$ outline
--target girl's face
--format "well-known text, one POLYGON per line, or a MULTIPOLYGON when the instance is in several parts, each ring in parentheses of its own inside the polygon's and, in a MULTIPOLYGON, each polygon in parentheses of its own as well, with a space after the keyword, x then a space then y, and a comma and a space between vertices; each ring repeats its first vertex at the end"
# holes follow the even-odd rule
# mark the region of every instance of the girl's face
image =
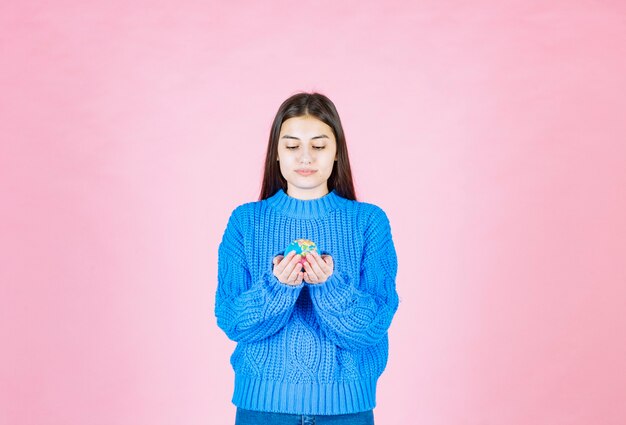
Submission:
POLYGON ((337 158, 337 150, 336 141, 331 127, 313 116, 307 115, 288 119, 283 122, 280 130, 278 144, 278 159, 281 173, 288 183, 287 194, 292 197, 305 200, 318 198, 328 194, 327 181, 333 169, 334 164, 337 158))

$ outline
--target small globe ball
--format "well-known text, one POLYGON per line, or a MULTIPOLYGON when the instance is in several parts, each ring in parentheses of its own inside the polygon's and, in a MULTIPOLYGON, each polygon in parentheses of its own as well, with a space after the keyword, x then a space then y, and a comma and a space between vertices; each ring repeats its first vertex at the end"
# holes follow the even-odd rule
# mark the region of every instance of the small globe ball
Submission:
POLYGON ((290 243, 285 250, 284 254, 286 257, 289 252, 294 251, 298 254, 303 255, 299 262, 302 266, 306 260, 305 255, 312 252, 317 252, 317 248, 316 244, 312 241, 307 239, 298 239, 290 243))

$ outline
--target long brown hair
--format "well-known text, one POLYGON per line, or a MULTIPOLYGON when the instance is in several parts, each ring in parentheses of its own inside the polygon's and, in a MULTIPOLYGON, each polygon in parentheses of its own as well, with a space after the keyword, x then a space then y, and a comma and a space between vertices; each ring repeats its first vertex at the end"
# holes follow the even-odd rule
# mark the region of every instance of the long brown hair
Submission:
POLYGON ((308 115, 316 118, 330 126, 335 136, 337 148, 337 159, 327 182, 329 192, 334 189, 339 196, 352 200, 356 199, 345 137, 340 119, 334 104, 329 98, 319 93, 296 93, 284 101, 279 108, 272 124, 266 154, 263 179, 259 201, 273 196, 280 188, 287 192, 287 183, 280 171, 280 165, 276 160, 278 153, 278 141, 281 127, 284 121, 290 118, 308 115))

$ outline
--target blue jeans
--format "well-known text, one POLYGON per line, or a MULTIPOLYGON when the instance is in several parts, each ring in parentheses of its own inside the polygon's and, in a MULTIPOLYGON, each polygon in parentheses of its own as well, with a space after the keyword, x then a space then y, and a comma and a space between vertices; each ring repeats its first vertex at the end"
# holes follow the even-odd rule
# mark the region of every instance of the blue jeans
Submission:
POLYGON ((332 415, 308 415, 290 414, 266 412, 255 411, 237 408, 235 425, 374 425, 374 421, 373 410, 366 411, 352 414, 332 415))

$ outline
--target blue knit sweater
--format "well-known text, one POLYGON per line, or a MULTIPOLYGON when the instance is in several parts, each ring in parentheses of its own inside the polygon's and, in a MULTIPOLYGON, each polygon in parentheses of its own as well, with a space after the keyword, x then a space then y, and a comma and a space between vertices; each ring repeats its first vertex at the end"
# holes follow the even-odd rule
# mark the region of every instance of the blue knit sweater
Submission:
POLYGON ((375 205, 341 198, 334 190, 321 198, 310 200, 298 200, 280 190, 271 197, 261 201, 242 204, 232 212, 218 250, 218 285, 216 293, 215 312, 218 325, 230 339, 238 343, 231 357, 231 364, 235 373, 234 404, 244 409, 286 413, 329 415, 353 413, 375 408, 376 382, 386 366, 388 354, 388 329, 398 306, 396 287, 397 259, 388 218, 382 209, 375 205), (319 253, 332 255, 334 262, 334 273, 322 284, 303 283, 298 286, 283 284, 273 274, 273 258, 282 253, 289 243, 298 238, 310 239, 317 244, 319 253))

